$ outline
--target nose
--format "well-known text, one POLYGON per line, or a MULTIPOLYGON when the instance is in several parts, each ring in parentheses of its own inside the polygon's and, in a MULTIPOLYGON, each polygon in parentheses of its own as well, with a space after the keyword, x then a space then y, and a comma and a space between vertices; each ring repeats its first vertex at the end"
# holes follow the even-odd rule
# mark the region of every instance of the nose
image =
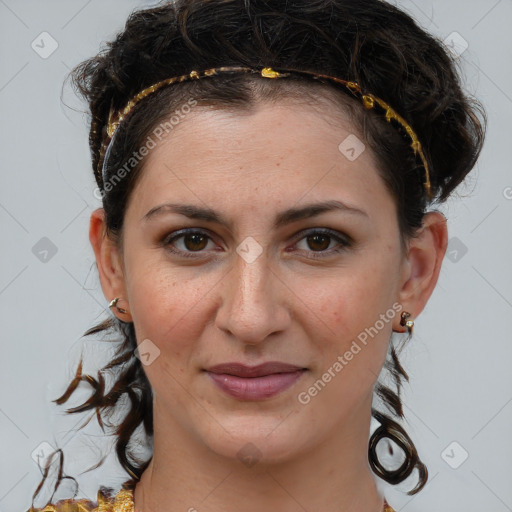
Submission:
POLYGON ((222 301, 217 312, 216 321, 218 328, 228 333, 245 344, 255 345, 261 343, 271 335, 283 332, 289 325, 291 318, 286 302, 286 294, 291 293, 283 282, 276 270, 270 267, 264 251, 255 261, 249 263, 237 254, 233 267, 224 277, 221 284, 222 301))

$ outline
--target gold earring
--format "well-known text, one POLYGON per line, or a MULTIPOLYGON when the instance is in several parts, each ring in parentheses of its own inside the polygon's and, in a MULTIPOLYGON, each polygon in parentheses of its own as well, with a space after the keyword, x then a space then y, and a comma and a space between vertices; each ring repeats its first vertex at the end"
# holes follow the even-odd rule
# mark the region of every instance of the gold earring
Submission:
POLYGON ((110 302, 109 307, 110 308, 116 307, 119 312, 123 314, 127 314, 128 312, 124 309, 117 306, 117 303, 120 299, 120 297, 116 297, 110 302))
POLYGON ((401 326, 405 326, 409 335, 412 335, 414 323, 414 320, 408 320, 408 319, 411 315, 407 312, 405 311, 401 313, 401 317, 400 324, 401 326))

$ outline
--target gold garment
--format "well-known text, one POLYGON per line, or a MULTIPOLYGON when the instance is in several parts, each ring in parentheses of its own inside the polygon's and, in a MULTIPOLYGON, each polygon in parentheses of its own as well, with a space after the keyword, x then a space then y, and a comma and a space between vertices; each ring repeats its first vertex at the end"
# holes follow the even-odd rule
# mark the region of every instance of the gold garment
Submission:
MULTIPOLYGON (((98 502, 94 503, 86 499, 77 499, 79 500, 67 499, 61 500, 54 504, 50 504, 43 508, 31 508, 26 512, 134 512, 133 492, 134 486, 125 484, 124 488, 120 489, 114 497, 110 497, 100 489, 98 492, 98 502)), ((396 512, 385 501, 383 512, 396 512)))

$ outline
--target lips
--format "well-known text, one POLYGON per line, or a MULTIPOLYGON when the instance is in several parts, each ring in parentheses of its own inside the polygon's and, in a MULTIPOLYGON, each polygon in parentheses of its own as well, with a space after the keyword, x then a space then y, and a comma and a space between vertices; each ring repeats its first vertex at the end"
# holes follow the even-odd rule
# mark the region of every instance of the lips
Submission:
POLYGON ((240 363, 236 363, 228 363, 216 365, 207 369, 208 372, 216 374, 225 374, 245 378, 251 378, 280 373, 290 373, 305 369, 305 368, 285 363, 277 362, 269 362, 251 367, 240 363))
POLYGON ((267 399, 284 391, 292 386, 308 369, 282 362, 269 362, 251 367, 238 363, 225 363, 208 368, 206 372, 215 385, 226 394, 239 400, 252 401, 267 399))

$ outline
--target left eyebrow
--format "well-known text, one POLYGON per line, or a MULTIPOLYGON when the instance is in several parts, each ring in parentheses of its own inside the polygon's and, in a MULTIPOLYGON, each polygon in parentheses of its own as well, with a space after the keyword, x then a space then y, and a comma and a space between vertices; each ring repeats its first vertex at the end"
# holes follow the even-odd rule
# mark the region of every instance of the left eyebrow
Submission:
MULTIPOLYGON (((365 211, 348 205, 340 201, 334 200, 308 204, 302 207, 292 208, 283 211, 277 214, 274 223, 274 229, 276 229, 296 221, 316 216, 331 211, 339 211, 360 216, 369 217, 365 211)), ((166 213, 176 213, 192 219, 196 219, 223 224, 229 226, 231 225, 224 216, 209 208, 186 204, 165 203, 152 208, 142 217, 141 221, 146 221, 159 215, 166 213)))
POLYGON ((346 213, 369 217, 365 211, 348 205, 340 201, 333 200, 322 202, 309 204, 299 208, 291 208, 280 213, 276 217, 274 225, 274 228, 278 228, 282 226, 302 219, 309 218, 331 211, 340 211, 346 213))

